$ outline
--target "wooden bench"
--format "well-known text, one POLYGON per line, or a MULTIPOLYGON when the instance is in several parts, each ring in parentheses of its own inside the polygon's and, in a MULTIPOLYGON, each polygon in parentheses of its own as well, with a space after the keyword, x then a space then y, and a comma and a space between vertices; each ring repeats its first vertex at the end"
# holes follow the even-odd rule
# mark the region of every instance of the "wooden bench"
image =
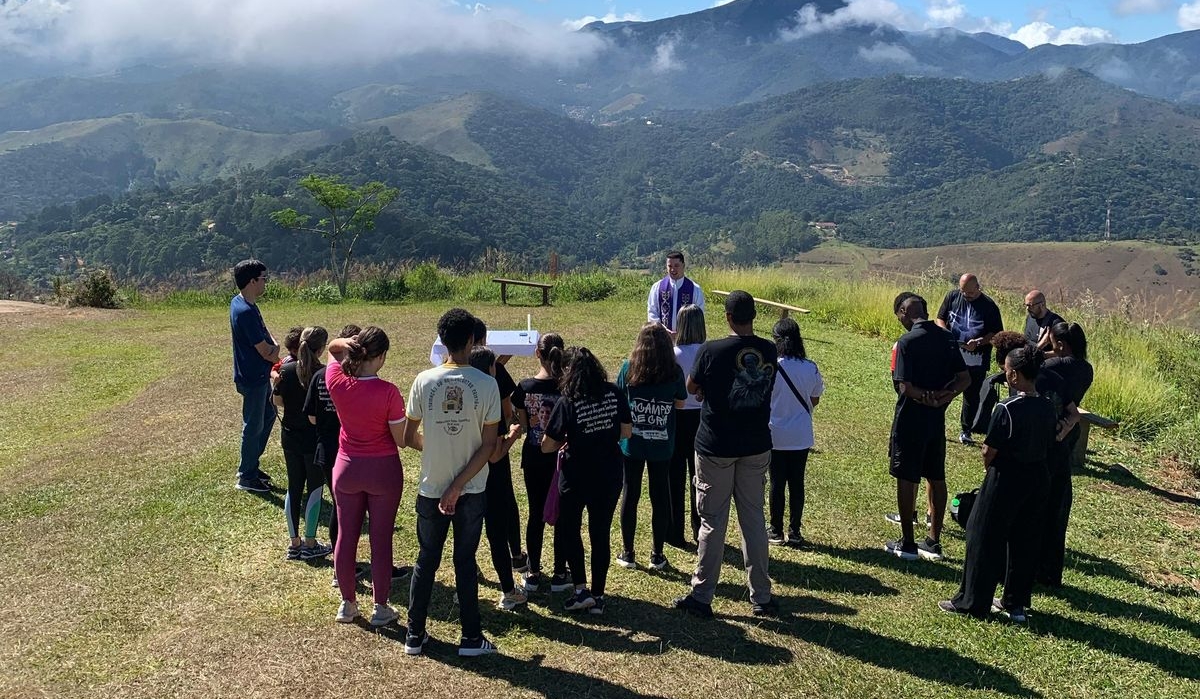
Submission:
POLYGON ((493 278, 492 281, 500 284, 502 305, 507 305, 507 285, 514 285, 536 288, 540 288, 542 292, 542 306, 550 306, 549 293, 554 284, 501 278, 493 278))
MULTIPOLYGON (((810 313, 810 310, 777 302, 756 298, 752 299, 758 304, 760 304, 780 309, 781 313, 780 318, 787 318, 791 312, 806 314, 810 313)), ((713 294, 723 297, 727 297, 731 292, 716 290, 711 290, 713 294)))
POLYGON ((1074 468, 1082 467, 1086 459, 1087 446, 1090 434, 1090 430, 1093 425, 1105 429, 1115 429, 1119 427, 1119 422, 1088 411, 1083 408, 1078 408, 1081 419, 1079 423, 1080 435, 1070 459, 1070 465, 1074 468))

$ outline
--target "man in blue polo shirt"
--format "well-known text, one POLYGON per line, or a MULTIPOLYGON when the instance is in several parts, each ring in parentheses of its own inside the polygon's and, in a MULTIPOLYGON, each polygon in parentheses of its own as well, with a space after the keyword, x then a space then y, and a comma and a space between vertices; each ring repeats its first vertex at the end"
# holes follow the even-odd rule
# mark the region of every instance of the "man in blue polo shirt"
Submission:
POLYGON ((279 357, 279 346, 269 332, 255 302, 265 292, 267 277, 266 266, 260 261, 252 259, 239 262, 234 269, 234 279, 240 291, 231 301, 230 316, 233 356, 233 378, 238 392, 242 397, 242 425, 240 457, 236 487, 240 490, 255 492, 268 492, 270 477, 260 470, 260 458, 266 447, 276 416, 275 408, 271 401, 270 370, 279 357))

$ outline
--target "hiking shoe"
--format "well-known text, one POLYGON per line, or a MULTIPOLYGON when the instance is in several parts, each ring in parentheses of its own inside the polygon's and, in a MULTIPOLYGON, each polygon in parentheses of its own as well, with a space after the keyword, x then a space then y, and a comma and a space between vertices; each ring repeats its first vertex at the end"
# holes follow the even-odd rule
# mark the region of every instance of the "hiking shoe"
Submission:
POLYGON ((904 560, 917 560, 919 557, 919 550, 916 543, 906 543, 901 540, 894 540, 886 543, 884 547, 885 551, 904 560))
POLYGON ((339 623, 351 623, 356 618, 360 616, 359 609, 356 602, 347 600, 343 600, 335 617, 335 621, 339 623))
POLYGON ((481 636, 473 639, 463 638, 461 639, 458 650, 458 655, 465 657, 473 657, 497 653, 499 648, 482 636, 481 636))
POLYGON ((709 619, 713 618, 713 613, 711 605, 700 602, 690 595, 679 597, 673 600, 672 605, 675 609, 679 609, 698 617, 709 619))
POLYGON ((234 488, 243 491, 260 493, 265 492, 270 492, 270 488, 267 483, 261 480, 257 480, 239 479, 234 488))
POLYGON ((498 603, 498 608, 507 611, 512 611, 518 606, 527 603, 528 599, 526 593, 519 587, 515 587, 512 591, 503 593, 498 603))
POLYGON ((584 588, 577 591, 569 598, 565 602, 563 606, 566 611, 583 611, 595 605, 595 599, 587 589, 584 588))
POLYGON ((393 583, 407 578, 411 576, 413 569, 411 566, 393 566, 391 579, 393 583))
POLYGON ((767 532, 767 539, 768 543, 778 545, 784 543, 784 537, 782 533, 779 529, 772 527, 768 527, 767 532))
POLYGON ((631 551, 626 551, 619 554, 616 558, 616 562, 622 567, 632 570, 636 570, 638 566, 635 560, 634 553, 631 551))
POLYGON ((589 614, 596 615, 603 615, 605 610, 605 595, 593 596, 594 604, 587 610, 589 614))
POLYGON ((571 590, 574 586, 571 578, 569 575, 562 573, 555 573, 550 580, 550 588, 551 592, 559 592, 571 590))
POLYGON ((298 554, 301 560, 310 560, 319 558, 323 558, 329 555, 333 552, 333 546, 317 542, 310 546, 300 546, 298 554))
POLYGON ((537 593, 543 583, 543 576, 539 573, 530 573, 523 576, 523 586, 527 594, 537 593))
POLYGON ((412 656, 420 655, 423 651, 424 646, 431 640, 427 631, 419 635, 410 632, 406 634, 404 649, 406 654, 412 656))
POLYGON ((935 540, 930 537, 926 537, 925 540, 917 544, 917 552, 920 557, 929 560, 943 560, 942 546, 939 541, 935 540))
POLYGON ((760 603, 753 603, 751 606, 752 615, 758 617, 779 617, 780 611, 776 598, 772 598, 766 602, 760 603))
POLYGON ((374 612, 369 622, 373 627, 380 627, 385 626, 397 620, 399 616, 397 611, 387 604, 376 604, 374 608, 374 612))
POLYGON ((286 553, 285 560, 300 560, 301 556, 302 546, 296 546, 288 545, 286 553))
POLYGON ((961 432, 959 436, 959 440, 960 444, 965 445, 971 446, 975 445, 975 441, 969 433, 965 432, 961 432))
POLYGON ((649 560, 650 567, 656 570, 663 570, 668 566, 668 562, 665 556, 660 553, 652 553, 649 560))
POLYGON ((524 573, 529 571, 529 564, 528 553, 523 552, 518 556, 511 558, 513 571, 520 573, 524 573))

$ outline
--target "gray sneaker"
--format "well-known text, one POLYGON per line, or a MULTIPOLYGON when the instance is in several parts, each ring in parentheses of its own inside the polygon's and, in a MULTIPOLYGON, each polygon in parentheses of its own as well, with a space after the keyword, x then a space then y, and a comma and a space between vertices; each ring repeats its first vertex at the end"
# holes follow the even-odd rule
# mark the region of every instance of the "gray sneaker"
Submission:
POLYGON ((387 604, 376 604, 371 618, 369 623, 374 627, 381 627, 395 622, 399 616, 397 611, 387 604))

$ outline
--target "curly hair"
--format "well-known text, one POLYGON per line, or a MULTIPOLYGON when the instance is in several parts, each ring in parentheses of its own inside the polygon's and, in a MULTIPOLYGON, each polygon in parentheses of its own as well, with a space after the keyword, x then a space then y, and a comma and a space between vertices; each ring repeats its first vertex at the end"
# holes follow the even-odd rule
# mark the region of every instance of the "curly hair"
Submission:
POLYGON ((629 359, 626 381, 630 386, 663 384, 675 380, 679 371, 674 354, 674 350, 670 335, 660 323, 646 323, 639 331, 629 359))

